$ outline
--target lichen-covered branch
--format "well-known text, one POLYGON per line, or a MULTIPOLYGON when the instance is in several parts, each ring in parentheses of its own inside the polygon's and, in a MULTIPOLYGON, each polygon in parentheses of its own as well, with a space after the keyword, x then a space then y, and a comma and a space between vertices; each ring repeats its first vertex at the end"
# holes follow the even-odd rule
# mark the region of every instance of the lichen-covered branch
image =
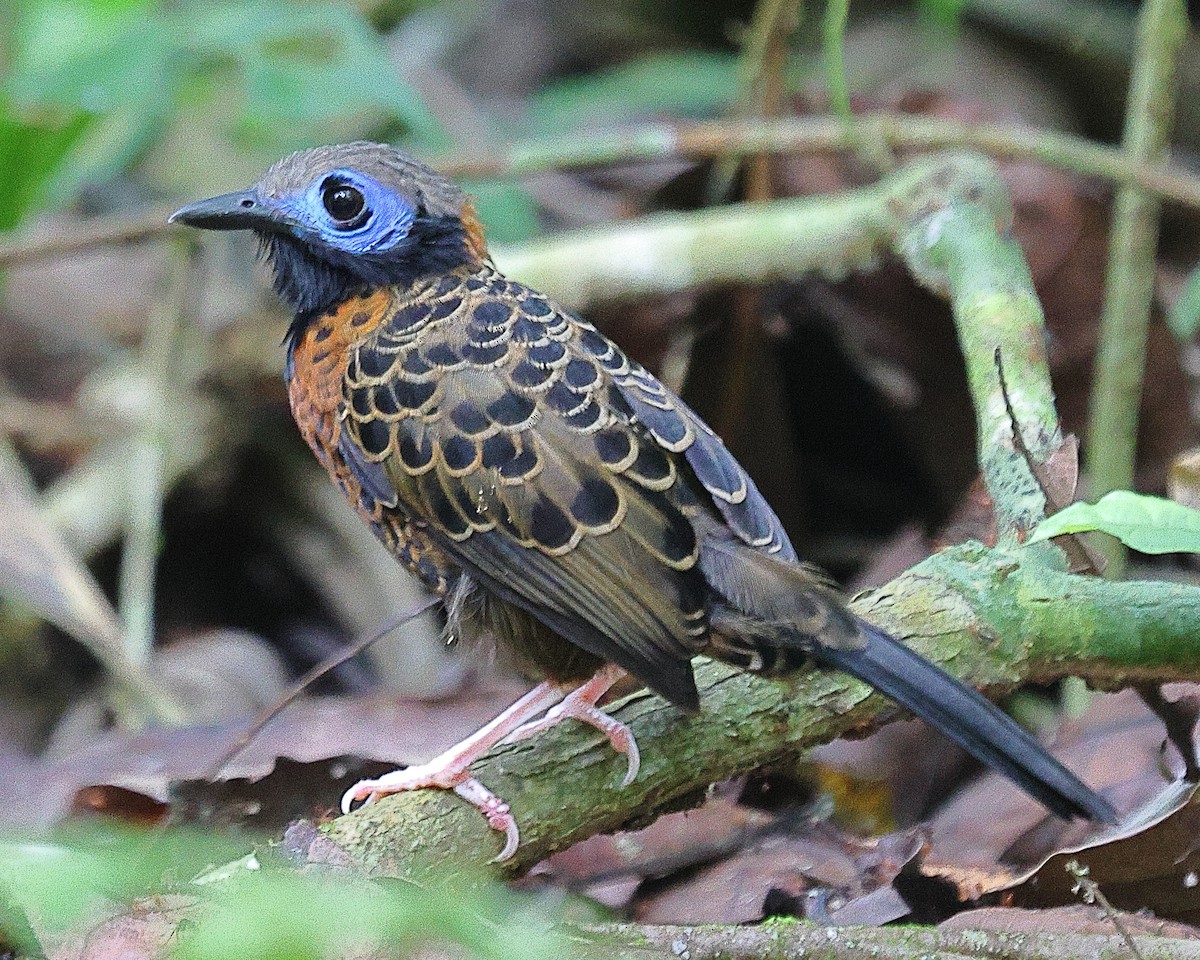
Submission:
MULTIPOLYGON (((663 812, 698 800, 711 782, 787 760, 851 730, 869 729, 895 710, 891 703, 840 672, 804 672, 784 682, 753 678, 712 662, 697 664, 703 710, 690 718, 648 692, 624 700, 615 714, 632 728, 642 749, 642 771, 632 786, 619 788, 624 763, 597 734, 578 725, 563 725, 529 741, 500 747, 474 768, 480 780, 509 801, 522 831, 522 847, 503 868, 509 875, 526 869, 553 851, 592 834, 646 823, 663 812)), ((1200 669, 1200 649, 1194 644, 1195 624, 1200 621, 1200 588, 1166 583, 1110 583, 1047 567, 1043 550, 1003 550, 967 545, 930 558, 885 588, 857 599, 854 607, 966 681, 999 692, 1026 680, 1044 681, 1074 673, 1106 687, 1138 679, 1178 680, 1200 669)), ((501 843, 479 815, 453 795, 435 790, 396 795, 324 826, 325 835, 372 874, 419 877, 428 867, 478 869, 494 857, 501 843)))
MULTIPOLYGON (((1089 933, 1038 931, 957 930, 947 931, 922 927, 832 928, 803 923, 784 923, 752 926, 720 926, 686 927, 616 924, 591 929, 594 938, 578 944, 575 952, 583 960, 652 960, 687 956, 691 960, 872 960, 884 957, 894 960, 950 960, 954 958, 1002 957, 1008 960, 1095 960, 1102 957, 1128 957, 1129 951, 1121 936, 1089 933)), ((1134 940, 1143 956, 1174 960, 1197 960, 1200 956, 1200 943, 1167 937, 1138 935, 1134 940)))
POLYGON ((972 155, 951 155, 929 168, 923 177, 912 179, 910 190, 895 193, 896 233, 893 245, 918 281, 950 300, 976 415, 978 456, 983 479, 993 501, 1001 534, 1018 536, 1042 519, 1047 507, 1042 482, 1033 472, 1035 466, 1047 463, 1063 444, 1049 373, 1043 313, 1022 251, 1010 233, 1013 215, 1006 189, 988 160, 972 155))
POLYGON ((577 309, 620 296, 629 298, 724 284, 777 280, 814 272, 836 278, 868 265, 886 250, 890 223, 886 207, 886 188, 875 186, 834 196, 736 204, 696 212, 656 215, 622 223, 564 233, 515 248, 496 247, 493 252, 497 265, 507 274, 577 309))

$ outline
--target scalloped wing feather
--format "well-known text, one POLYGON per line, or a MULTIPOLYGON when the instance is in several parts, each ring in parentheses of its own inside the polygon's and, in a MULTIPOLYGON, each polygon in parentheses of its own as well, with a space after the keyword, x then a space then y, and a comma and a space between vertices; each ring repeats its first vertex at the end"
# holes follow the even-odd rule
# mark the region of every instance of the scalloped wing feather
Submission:
POLYGON ((342 425, 351 453, 345 457, 366 491, 381 504, 393 503, 424 525, 450 555, 500 595, 521 606, 583 649, 625 667, 663 695, 688 708, 696 705, 689 660, 707 640, 706 586, 697 564, 699 550, 690 516, 700 507, 682 482, 670 451, 646 424, 631 419, 623 393, 601 361, 579 343, 593 328, 551 307, 543 298, 488 271, 433 287, 352 350, 347 369, 342 425))

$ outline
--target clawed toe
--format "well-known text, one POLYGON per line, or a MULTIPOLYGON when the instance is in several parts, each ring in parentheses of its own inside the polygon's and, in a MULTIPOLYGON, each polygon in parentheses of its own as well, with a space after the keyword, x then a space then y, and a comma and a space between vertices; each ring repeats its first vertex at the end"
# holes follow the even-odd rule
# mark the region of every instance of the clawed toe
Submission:
POLYGON ((522 740, 548 729, 570 718, 587 724, 605 735, 614 749, 627 757, 627 768, 621 787, 627 787, 635 780, 640 768, 640 753, 634 735, 628 726, 596 706, 597 702, 624 673, 619 668, 609 665, 571 693, 560 703, 549 710, 539 719, 523 724, 510 737, 511 742, 522 740))
POLYGON ((350 813, 355 803, 361 801, 364 806, 375 803, 385 795, 421 789, 450 789, 481 812, 491 828, 505 834, 505 843, 500 853, 492 862, 502 862, 512 857, 518 847, 520 839, 518 827, 507 803, 478 781, 468 776, 466 770, 434 768, 430 764, 391 772, 377 779, 361 781, 346 791, 341 800, 341 809, 344 814, 350 813))
POLYGON ((621 787, 627 787, 635 780, 640 768, 640 752, 633 734, 629 727, 592 704, 569 698, 553 708, 542 718, 527 724, 516 730, 510 739, 514 741, 522 740, 555 726, 567 719, 575 719, 588 725, 605 735, 614 750, 627 758, 627 768, 621 787))
POLYGON ((546 682, 533 689, 502 714, 471 736, 428 763, 388 773, 376 779, 359 781, 342 795, 340 808, 347 815, 358 801, 367 806, 388 794, 427 788, 450 789, 484 814, 491 828, 505 834, 505 845, 493 862, 502 862, 511 858, 519 847, 519 830, 507 803, 469 775, 470 765, 487 750, 506 739, 521 739, 573 717, 601 731, 616 750, 626 756, 628 766, 621 786, 632 784, 640 769, 640 753, 630 728, 604 712, 595 704, 624 673, 616 666, 608 664, 554 707, 563 694, 562 688, 546 682))
POLYGON ((499 863, 510 859, 517 850, 520 840, 519 829, 508 805, 477 780, 471 778, 454 787, 454 792, 482 812, 488 821, 490 828, 505 833, 505 844, 501 851, 491 862, 499 863))

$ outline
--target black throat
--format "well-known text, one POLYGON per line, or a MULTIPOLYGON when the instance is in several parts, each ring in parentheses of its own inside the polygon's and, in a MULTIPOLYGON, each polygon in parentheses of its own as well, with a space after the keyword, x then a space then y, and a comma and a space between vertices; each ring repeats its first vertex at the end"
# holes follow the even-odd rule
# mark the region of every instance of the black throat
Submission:
POLYGON ((461 220, 456 217, 421 218, 415 222, 408 236, 396 246, 382 254, 351 254, 329 245, 278 233, 260 233, 264 253, 273 270, 275 291, 295 315, 286 335, 290 359, 291 350, 310 323, 352 297, 386 286, 410 286, 420 278, 441 274, 476 259, 469 249, 461 220))

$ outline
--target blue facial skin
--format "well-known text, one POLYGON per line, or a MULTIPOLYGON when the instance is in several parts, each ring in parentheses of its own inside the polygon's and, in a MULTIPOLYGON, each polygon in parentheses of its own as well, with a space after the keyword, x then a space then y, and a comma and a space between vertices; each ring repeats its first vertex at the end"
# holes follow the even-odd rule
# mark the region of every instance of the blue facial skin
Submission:
POLYGON ((275 273, 275 290, 296 314, 287 339, 294 342, 311 320, 356 295, 391 285, 410 286, 424 276, 441 275, 470 260, 464 225, 458 216, 431 216, 418 198, 397 193, 354 169, 339 169, 321 176, 300 193, 277 197, 258 196, 261 206, 275 213, 270 224, 256 230, 275 273), (325 195, 331 186, 347 186, 362 193, 363 209, 347 223, 339 223, 325 207, 325 195))
POLYGON ((349 255, 381 254, 391 250, 408 237, 418 213, 412 201, 389 190, 371 178, 352 170, 338 169, 313 184, 302 194, 280 199, 275 205, 285 217, 296 223, 293 233, 297 238, 311 242, 316 239, 349 255), (333 185, 347 186, 359 190, 366 204, 363 213, 349 229, 335 221, 324 205, 324 194, 333 185))

